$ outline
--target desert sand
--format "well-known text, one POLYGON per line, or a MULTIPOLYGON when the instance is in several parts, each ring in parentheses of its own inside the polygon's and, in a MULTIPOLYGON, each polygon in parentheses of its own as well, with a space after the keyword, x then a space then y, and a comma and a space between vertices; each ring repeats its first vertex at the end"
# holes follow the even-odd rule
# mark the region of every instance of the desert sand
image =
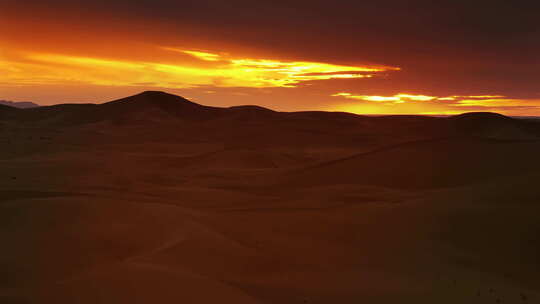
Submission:
POLYGON ((343 113, 309 112, 284 113, 253 106, 225 108, 206 107, 164 92, 147 92, 101 105, 62 105, 21 110, 0 105, 0 242, 0 303, 94 304, 99 303, 431 303, 540 303, 540 124, 534 120, 516 119, 492 113, 471 113, 450 117, 397 116, 373 117, 343 113))

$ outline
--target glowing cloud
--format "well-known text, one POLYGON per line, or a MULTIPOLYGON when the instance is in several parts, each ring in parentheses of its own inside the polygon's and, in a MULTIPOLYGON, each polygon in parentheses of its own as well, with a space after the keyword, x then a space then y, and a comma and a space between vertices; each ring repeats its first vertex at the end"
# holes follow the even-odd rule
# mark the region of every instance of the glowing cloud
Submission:
POLYGON ((502 95, 456 95, 436 97, 438 96, 416 95, 402 93, 390 96, 364 95, 357 95, 346 92, 340 92, 330 96, 363 101, 362 102, 343 104, 332 107, 330 110, 344 111, 362 114, 402 114, 451 115, 471 111, 495 111, 511 115, 522 115, 528 111, 538 111, 539 100, 535 99, 514 99, 508 98, 502 95))
POLYGON ((501 98, 505 96, 487 96, 486 94, 485 98, 473 98, 472 96, 468 97, 464 97, 464 99, 460 100, 456 103, 456 106, 483 106, 490 105, 492 106, 505 105, 509 103, 513 103, 515 104, 523 102, 522 100, 501 98))
POLYGON ((380 72, 400 69, 395 67, 373 66, 349 66, 307 61, 286 61, 266 59, 239 58, 206 52, 164 47, 159 47, 160 50, 176 52, 199 60, 188 60, 185 56, 171 62, 122 60, 107 58, 86 57, 63 54, 37 53, 19 53, 14 61, 0 61, 0 65, 9 67, 0 77, 0 82, 15 85, 24 85, 27 79, 32 79, 32 83, 50 84, 50 82, 67 85, 75 83, 80 84, 115 86, 134 86, 143 84, 166 88, 190 88, 202 86, 263 88, 282 87, 293 87, 303 81, 322 80, 345 78, 365 78, 372 77, 380 72))
POLYGON ((384 102, 403 103, 407 101, 430 101, 438 98, 433 96, 419 95, 415 95, 402 93, 391 96, 355 95, 348 93, 343 92, 341 93, 337 93, 330 96, 337 97, 345 97, 345 98, 361 100, 379 102, 384 102))
MULTIPOLYGON (((181 52, 195 57, 202 60, 209 61, 219 61, 220 59, 220 55, 204 52, 197 51, 181 50, 180 49, 181 52)), ((163 49, 170 50, 177 50, 175 49, 169 48, 165 48, 163 49)))

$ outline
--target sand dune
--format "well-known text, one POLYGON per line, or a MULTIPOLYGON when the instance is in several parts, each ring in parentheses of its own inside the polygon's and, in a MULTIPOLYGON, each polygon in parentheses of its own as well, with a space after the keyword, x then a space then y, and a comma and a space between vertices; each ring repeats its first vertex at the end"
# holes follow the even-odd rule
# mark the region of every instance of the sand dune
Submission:
POLYGON ((522 121, 494 113, 476 112, 478 113, 467 113, 451 117, 448 119, 458 133, 467 134, 475 136, 499 139, 538 139, 538 130, 536 122, 522 121))
POLYGON ((17 112, 17 109, 6 105, 1 105, 0 103, 0 119, 5 119, 9 118, 9 115, 14 113, 17 112))
POLYGON ((3 245, 0 255, 0 303, 8 303, 338 303, 534 303, 540 298, 539 225, 538 182, 540 178, 538 124, 483 112, 447 118, 409 116, 369 117, 343 113, 307 112, 283 113, 252 106, 214 108, 197 105, 177 96, 156 92, 148 92, 101 105, 63 105, 22 110, 0 107, 0 167, 3 173, 0 179, 0 239, 3 245))
POLYGON ((540 163, 535 160, 540 151, 540 141, 505 141, 485 139, 453 138, 410 142, 381 148, 342 159, 335 160, 308 168, 300 170, 291 177, 300 184, 310 185, 331 184, 367 184, 394 187, 415 188, 427 188, 466 185, 476 182, 482 182, 488 179, 493 178, 524 174, 540 170, 540 163), (511 155, 516 157, 509 161, 511 155))

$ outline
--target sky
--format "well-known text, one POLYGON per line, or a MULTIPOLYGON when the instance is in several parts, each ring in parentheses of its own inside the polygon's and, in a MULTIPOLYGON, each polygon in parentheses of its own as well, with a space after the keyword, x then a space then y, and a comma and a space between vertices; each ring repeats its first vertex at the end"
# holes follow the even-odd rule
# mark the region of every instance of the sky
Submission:
POLYGON ((490 111, 511 115, 540 116, 540 23, 537 19, 540 3, 532 1, 471 0, 435 1, 355 0, 313 1, 175 0, 96 0, 92 1, 62 0, 0 0, 0 100, 31 101, 41 104, 104 102, 150 90, 160 90, 180 95, 202 104, 216 106, 254 104, 282 111, 315 110, 354 112, 360 114, 455 114, 474 111, 490 111))

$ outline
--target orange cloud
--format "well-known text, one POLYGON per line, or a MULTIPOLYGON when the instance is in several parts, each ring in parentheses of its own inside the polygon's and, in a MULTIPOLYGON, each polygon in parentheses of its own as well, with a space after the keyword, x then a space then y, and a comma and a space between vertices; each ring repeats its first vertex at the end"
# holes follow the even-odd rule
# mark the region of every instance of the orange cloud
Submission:
POLYGON ((217 54, 207 53, 209 52, 194 51, 178 49, 177 48, 163 47, 164 50, 166 50, 178 52, 187 54, 199 59, 207 61, 219 61, 221 56, 217 54))
POLYGON ((419 95, 415 95, 402 93, 391 96, 361 95, 354 95, 350 93, 337 93, 330 96, 339 97, 343 97, 351 99, 380 102, 384 102, 403 103, 407 101, 428 101, 437 99, 438 98, 433 96, 419 95))
POLYGON ((307 61, 289 61, 260 58, 244 58, 208 52, 162 47, 164 50, 181 53, 192 58, 188 61, 176 62, 144 61, 97 57, 92 57, 55 53, 27 52, 17 52, 15 57, 0 59, 0 65, 7 73, 0 74, 0 83, 14 85, 37 84, 71 84, 75 83, 108 86, 134 86, 142 84, 165 88, 188 88, 201 86, 267 88, 276 87, 293 87, 303 81, 348 78, 362 78, 371 77, 377 73, 390 70, 399 70, 394 67, 372 66, 349 66, 307 61))

